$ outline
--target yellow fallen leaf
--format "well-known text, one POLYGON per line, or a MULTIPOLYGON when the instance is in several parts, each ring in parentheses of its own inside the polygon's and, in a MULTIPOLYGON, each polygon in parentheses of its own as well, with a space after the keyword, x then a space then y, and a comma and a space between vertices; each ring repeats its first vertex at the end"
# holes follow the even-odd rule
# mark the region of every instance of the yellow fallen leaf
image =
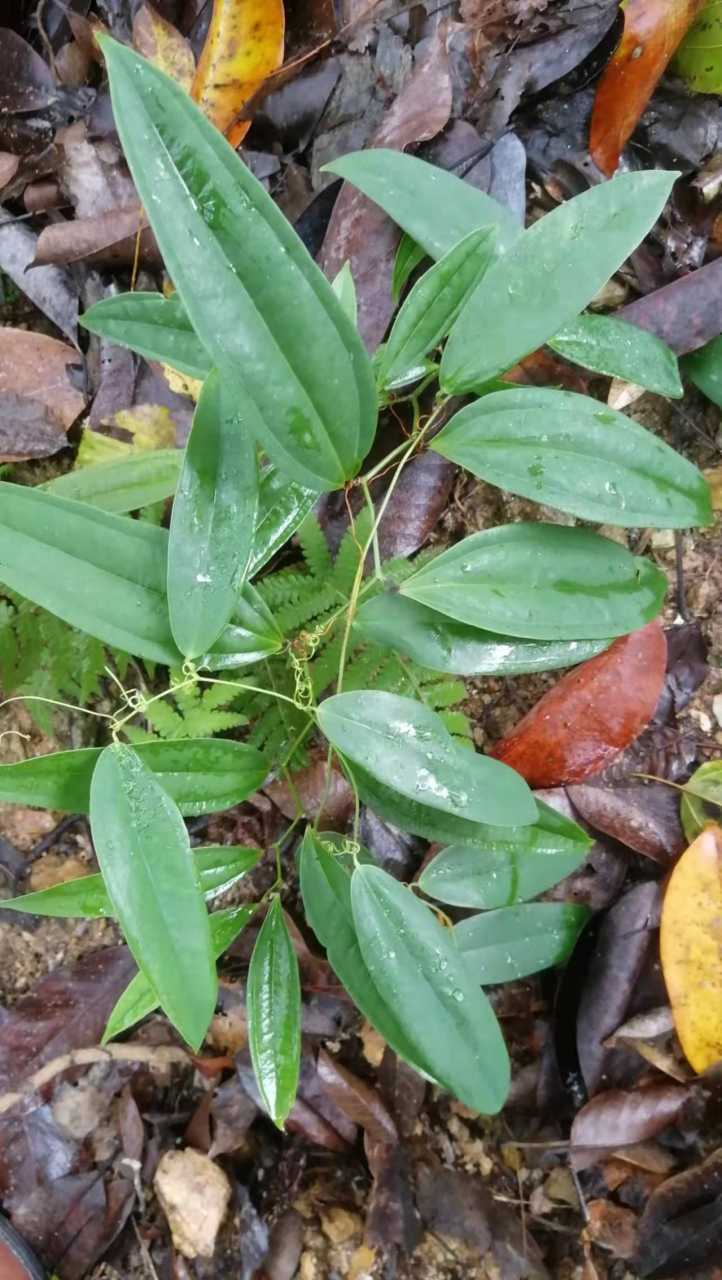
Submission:
POLYGON ((89 428, 83 428, 77 455, 72 470, 78 470, 97 463, 112 461, 131 452, 133 447, 130 443, 120 441, 89 428))
POLYGON ((664 900, 661 923, 661 961, 677 1032, 686 1057, 695 1071, 701 1072, 722 1059, 722 827, 711 825, 705 828, 680 858, 671 876, 664 900))
POLYGON ((197 403, 203 383, 202 379, 196 379, 179 371, 169 364, 162 363, 161 367, 166 381, 170 389, 175 393, 189 397, 197 403))
POLYGON ((211 23, 192 86, 191 95, 207 116, 226 137, 233 147, 237 147, 249 128, 250 122, 237 119, 239 112, 270 74, 279 68, 283 60, 285 19, 283 0, 214 0, 211 23))
POLYGON ((160 15, 147 0, 142 1, 133 23, 132 43, 134 49, 177 82, 186 92, 190 93, 195 71, 195 60, 189 44, 177 29, 160 15))
POLYGON ((722 467, 717 467, 704 472, 705 477, 709 483, 712 497, 712 504, 713 510, 722 510, 722 467))

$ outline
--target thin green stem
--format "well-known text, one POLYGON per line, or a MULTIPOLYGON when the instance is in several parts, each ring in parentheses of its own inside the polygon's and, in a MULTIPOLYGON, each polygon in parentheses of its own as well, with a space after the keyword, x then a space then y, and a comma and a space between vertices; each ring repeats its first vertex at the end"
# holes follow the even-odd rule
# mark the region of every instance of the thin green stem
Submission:
POLYGON ((384 576, 382 570, 378 537, 378 529, 374 523, 375 519, 375 511, 372 498, 367 484, 362 480, 361 486, 367 506, 370 512, 373 528, 372 536, 373 540, 372 544, 373 548, 375 571, 375 576, 377 580, 382 581, 384 576))
POLYGON ((242 682, 231 681, 198 675, 197 679, 199 683, 220 685, 257 693, 283 701, 312 716, 314 711, 299 706, 292 698, 277 691, 268 689, 242 682))

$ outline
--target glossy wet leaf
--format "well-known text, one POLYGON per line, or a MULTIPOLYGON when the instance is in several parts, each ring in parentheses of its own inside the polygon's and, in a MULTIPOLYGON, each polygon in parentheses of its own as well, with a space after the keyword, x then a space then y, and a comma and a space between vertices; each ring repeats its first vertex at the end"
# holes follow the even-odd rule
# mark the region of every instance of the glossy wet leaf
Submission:
POLYGON ((564 962, 571 952, 581 929, 591 914, 588 909, 571 903, 546 902, 525 904, 485 912, 462 921, 453 928, 456 942, 471 972, 481 984, 498 983, 514 980, 564 962))
POLYGON ((509 634, 544 640, 608 638, 634 630, 654 618, 662 606, 668 579, 650 561, 633 556, 617 543, 586 530, 539 523, 520 522, 471 535, 430 562, 401 585, 402 594, 462 622, 509 634))
POLYGON ((442 358, 440 379, 442 388, 450 394, 470 390, 513 366, 577 316, 643 239, 663 210, 676 175, 660 171, 625 174, 570 199, 536 222, 514 245, 493 264, 454 325, 442 358))
POLYGON ((214 0, 210 24, 192 86, 192 96, 219 131, 226 135, 232 147, 237 147, 250 127, 250 120, 237 119, 243 107, 265 81, 283 63, 285 19, 283 0, 214 0))
MULTIPOLYGON (((226 809, 240 803, 261 786, 268 774, 269 766, 261 752, 247 744, 221 739, 187 739, 180 741, 152 742, 138 745, 134 749, 148 769, 155 774, 163 788, 186 816, 208 814, 226 809)), ((0 800, 46 808, 85 813, 89 811, 91 778, 102 752, 102 748, 87 748, 74 751, 59 752, 0 766, 0 800)))
POLYGON ((356 291, 349 261, 346 261, 332 282, 332 287, 343 307, 350 321, 356 326, 357 320, 357 304, 356 291))
POLYGON ((215 1007, 217 984, 208 917, 186 828, 178 807, 132 748, 117 744, 103 750, 91 781, 90 818, 94 845, 106 888, 134 958, 156 994, 169 1019, 194 1049, 199 1048, 215 1007))
POLYGON ((427 668, 462 675, 480 674, 509 676, 575 665, 601 652, 608 644, 603 640, 569 641, 533 641, 486 631, 455 620, 395 592, 388 592, 365 602, 356 613, 355 626, 362 635, 374 642, 391 648, 427 668))
POLYGON ((497 1113, 505 1103, 509 1084, 509 1062, 501 1031, 487 1000, 454 943, 430 910, 407 889, 378 867, 360 866, 353 873, 351 884, 352 911, 360 950, 374 983, 410 1038, 419 1035, 419 1028, 426 1028, 424 1052, 435 1079, 472 1109, 488 1114, 497 1113))
POLYGON ((583 781, 609 764, 635 740, 652 719, 664 686, 667 652, 665 636, 657 621, 618 639, 603 653, 566 674, 494 748, 493 755, 517 770, 534 787, 552 787, 583 781))
POLYGON ((301 1032, 301 997, 298 964, 279 899, 275 897, 272 901, 255 945, 248 974, 247 1007, 249 1045, 257 1084, 266 1109, 278 1127, 283 1128, 295 1100, 300 1062, 301 1032))
POLYGON ((522 228, 503 205, 449 172, 405 153, 382 148, 374 148, 344 155, 324 166, 325 170, 349 181, 377 204, 434 259, 441 258, 468 234, 482 227, 497 227, 497 249, 505 250, 522 236, 522 228))
POLYGON ((159 293, 136 292, 116 295, 96 303, 83 314, 80 324, 92 333, 127 347, 149 359, 165 363, 193 378, 203 379, 210 373, 212 362, 205 348, 197 336, 178 294, 174 292, 168 299, 159 293))
MULTIPOLYGON (((47 916, 74 918, 114 917, 115 913, 101 874, 90 874, 5 901, 8 909, 47 916)), ((228 889, 253 868, 262 856, 262 851, 241 846, 209 846, 193 851, 201 889, 206 900, 211 900, 228 889)))
POLYGON ((685 784, 685 791, 681 798, 680 817, 686 838, 691 844, 709 822, 719 822, 722 817, 722 760, 713 760, 705 763, 696 770, 685 784))
POLYGON ((172 81, 124 47, 107 39, 103 41, 116 122, 124 151, 168 269, 190 321, 236 400, 247 430, 259 440, 272 458, 298 481, 320 489, 340 487, 356 470, 375 432, 375 390, 365 349, 332 289, 270 196, 190 99, 172 81))
POLYGON ((345 758, 357 763, 386 785, 408 798, 472 821, 483 821, 509 826, 531 823, 536 819, 536 805, 526 786, 512 770, 500 769, 487 758, 464 748, 453 739, 436 713, 415 700, 379 690, 337 694, 325 700, 318 709, 318 723, 323 733, 345 758))
MULTIPOLYGON (((156 994, 144 973, 139 972, 130 982, 111 1012, 101 1043, 106 1043, 114 1037, 120 1035, 159 1007, 160 1003, 156 994)), ((212 947, 215 960, 219 958, 241 932, 255 910, 255 905, 245 905, 217 911, 210 915, 209 920, 212 947)))
POLYGON ((286 474, 271 465, 261 473, 258 506, 253 547, 248 575, 255 575, 288 540, 300 525, 318 498, 318 492, 291 481, 286 474))
POLYGON ((40 486, 44 491, 85 503, 102 510, 118 514, 124 514, 172 496, 176 491, 183 463, 183 450, 171 448, 131 453, 124 457, 83 467, 66 473, 40 486))
POLYGON ((714 403, 722 407, 722 337, 714 339, 698 350, 684 357, 681 365, 684 374, 714 403))
POLYGON ((233 612, 250 563, 258 502, 259 482, 255 448, 231 395, 216 371, 212 371, 203 385, 186 448, 182 473, 172 511, 168 556, 168 605, 174 640, 185 657, 193 659, 210 650, 233 612))
POLYGON ((520 840, 490 839, 480 847, 451 846, 443 850, 424 868, 419 879, 420 888, 432 898, 451 905, 488 910, 528 901, 568 876, 580 866, 592 843, 577 825, 557 815, 560 830, 554 830, 554 811, 538 802, 540 811, 539 821, 531 827, 518 829, 520 840), (526 842, 522 837, 529 832, 526 842))
POLYGON ((609 316, 586 313, 570 323, 548 340, 548 345, 564 357, 585 368, 612 377, 617 377, 661 395, 679 399, 683 394, 677 357, 669 347, 652 333, 609 316))
MULTIPOLYGON (((88 504, 4 482, 0 488, 0 533, 3 545, 0 581, 74 626, 121 650, 168 665, 180 665, 183 659, 172 638, 166 592, 168 532, 160 527, 95 509, 88 504)), ((247 664, 281 649, 282 638, 270 614, 255 590, 247 584, 229 624, 204 662, 211 669, 247 664)))
POLYGON ((597 83, 590 129, 590 152, 592 159, 608 178, 617 168, 622 150, 630 138, 669 61, 700 8, 701 0, 627 0, 624 10, 624 27, 622 38, 597 83))
POLYGON ((488 395, 461 410, 433 440, 430 447, 486 481, 512 493, 555 507, 587 520, 631 527, 686 527, 710 524, 712 517, 709 486, 699 470, 666 443, 629 418, 591 398, 569 392, 529 387, 488 395))
POLYGON ((722 90, 722 9, 718 0, 704 0, 699 14, 680 45, 673 62, 673 70, 685 79, 691 88, 697 92, 719 94, 722 90))
POLYGON ((541 802, 537 802, 537 820, 532 824, 515 827, 492 826, 464 819, 409 798, 392 789, 366 771, 362 766, 344 761, 344 768, 353 779, 362 800, 380 816, 406 831, 443 844, 457 844, 470 847, 507 851, 518 849, 523 852, 533 850, 540 844, 543 849, 549 842, 549 832, 552 833, 554 845, 574 852, 577 841, 584 836, 581 829, 541 802))
MULTIPOLYGON (((387 1004, 375 986, 359 947, 351 904, 351 866, 349 857, 328 850, 329 842, 334 849, 338 838, 329 832, 321 838, 309 826, 305 834, 299 858, 300 883, 304 907, 309 922, 320 943, 325 947, 329 962, 356 1006, 394 1051, 424 1074, 431 1074, 425 1059, 423 1030, 417 1028, 411 1038, 403 1029, 391 1007, 387 1004)), ((374 861, 362 851, 361 860, 374 861)))
POLYGON ((422 362, 424 358, 447 334, 488 268, 495 249, 494 228, 482 228, 469 234, 428 270, 414 286, 404 302, 391 330, 377 375, 379 387, 389 387, 422 362))
POLYGON ((720 921, 722 917, 722 827, 709 825, 697 837, 677 862, 668 884, 663 902, 660 939, 662 968, 677 1031, 684 1052, 694 1070, 699 1073, 719 1062, 722 1057, 722 960, 720 952, 720 921))
POLYGON ((395 260, 392 281, 392 294, 394 302, 398 305, 405 286, 413 271, 423 262, 427 255, 425 249, 404 231, 399 244, 395 260))

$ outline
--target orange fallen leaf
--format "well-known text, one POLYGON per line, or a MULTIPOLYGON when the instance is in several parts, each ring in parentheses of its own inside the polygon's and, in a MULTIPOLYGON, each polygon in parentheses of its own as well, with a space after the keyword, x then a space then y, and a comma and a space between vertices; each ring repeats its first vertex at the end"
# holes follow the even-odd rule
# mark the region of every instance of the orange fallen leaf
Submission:
POLYGON ((142 0, 133 23, 133 48, 177 82, 186 92, 190 92, 195 72, 195 60, 189 44, 177 29, 157 12, 147 0, 142 0))
POLYGON ((617 168, 621 151, 628 141, 664 70, 701 7, 702 0, 629 0, 624 12, 625 26, 620 44, 605 70, 597 86, 590 133, 590 152, 593 160, 607 176, 611 176, 617 168))
POLYGON ((192 86, 191 95, 207 116, 226 137, 233 147, 237 147, 249 128, 251 122, 237 119, 241 109, 271 73, 278 69, 283 60, 285 21, 283 0, 214 0, 211 23, 192 86))
POLYGON ((685 1055, 695 1071, 702 1072, 722 1059, 722 826, 707 826, 684 853, 672 873, 664 900, 661 921, 661 961, 677 1032, 685 1055))

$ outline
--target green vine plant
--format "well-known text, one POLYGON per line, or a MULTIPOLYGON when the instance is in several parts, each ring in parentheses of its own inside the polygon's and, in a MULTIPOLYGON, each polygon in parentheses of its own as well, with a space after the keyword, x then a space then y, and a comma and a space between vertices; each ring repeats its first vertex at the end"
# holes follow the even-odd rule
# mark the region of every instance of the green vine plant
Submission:
POLYGON ((284 914, 280 846, 273 848, 277 878, 257 905, 209 911, 214 897, 255 865, 258 849, 191 849, 184 817, 237 805, 315 741, 325 740, 356 795, 356 817, 348 831, 324 835, 299 811, 295 819, 303 909, 342 984, 388 1044, 424 1076, 480 1112, 497 1113, 509 1091, 509 1055, 483 986, 556 964, 567 956, 587 913, 573 904, 530 901, 580 864, 590 844, 580 828, 536 799, 519 773, 475 751, 456 712, 458 678, 557 669, 582 661, 659 614, 668 583, 659 568, 587 526, 688 528, 711 522, 710 490, 698 470, 643 427, 589 397, 512 384, 502 376, 544 342, 593 371, 620 376, 668 397, 682 394, 675 355, 648 333, 583 310, 659 219, 677 175, 658 171, 624 175, 576 196, 525 230, 495 200, 416 158, 379 149, 346 156, 329 167, 382 207, 405 231, 394 286, 406 293, 385 345, 370 360, 356 330, 351 273, 329 285, 263 188, 182 89, 128 48, 101 36, 121 143, 176 292, 118 295, 89 309, 85 328, 204 381, 188 444, 172 478, 154 471, 153 455, 90 467, 48 491, 0 482, 0 582, 101 643, 176 673, 158 693, 116 684, 116 711, 94 711, 108 744, 1 766, 0 799, 89 814, 100 874, 3 905, 58 914, 115 916, 139 968, 111 1016, 106 1036, 122 1034, 158 1006, 195 1050, 201 1045, 217 1000, 216 960, 255 912, 263 914, 248 973, 248 1034, 259 1090, 271 1119, 283 1127, 295 1097, 300 1053, 300 976, 284 914), (520 522, 473 534, 434 556, 383 565, 377 532, 405 465, 427 447, 502 489, 563 511, 585 524, 520 522), (412 888, 392 879, 357 842, 361 802, 404 829, 444 846, 412 888), (207 736, 128 742, 132 726, 175 724, 168 712, 223 711, 222 693, 249 722, 245 741, 207 736), (309 510, 320 491, 358 489, 365 510, 333 564, 309 510), (411 425, 407 439, 387 452, 376 437, 379 403, 403 402, 411 425), (263 565, 299 529, 305 563, 263 578, 263 565), (169 531, 127 514, 174 492, 169 531), (434 902, 476 911, 454 925, 434 902), (408 272, 424 259, 432 261, 409 289, 408 272))

